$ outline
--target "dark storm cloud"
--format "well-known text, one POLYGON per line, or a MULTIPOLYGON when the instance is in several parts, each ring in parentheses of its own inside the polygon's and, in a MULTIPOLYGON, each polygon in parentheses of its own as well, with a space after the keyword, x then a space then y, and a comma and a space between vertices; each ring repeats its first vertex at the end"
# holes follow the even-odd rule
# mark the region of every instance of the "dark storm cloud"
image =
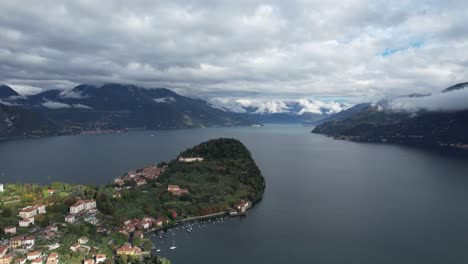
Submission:
POLYGON ((467 80, 466 62, 468 58, 468 32, 465 27, 468 7, 467 1, 267 1, 46 1, 1 1, 0 6, 0 82, 12 85, 23 93, 36 92, 40 89, 68 88, 79 83, 121 82, 138 84, 148 87, 168 87, 189 95, 261 96, 276 94, 286 97, 311 96, 372 96, 404 94, 418 92, 433 92, 454 83, 467 80), (393 51, 387 56, 380 56, 387 50, 393 51))

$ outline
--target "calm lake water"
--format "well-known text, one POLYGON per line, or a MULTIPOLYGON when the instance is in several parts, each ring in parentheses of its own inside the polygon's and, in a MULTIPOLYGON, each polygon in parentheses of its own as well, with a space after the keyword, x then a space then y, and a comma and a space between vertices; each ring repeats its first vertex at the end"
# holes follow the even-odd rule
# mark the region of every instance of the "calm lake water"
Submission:
POLYGON ((8 141, 0 143, 0 182, 28 182, 45 183, 56 181, 91 184, 107 183, 125 172, 154 162, 173 159, 180 151, 210 138, 225 137, 238 138, 248 147, 266 179, 267 187, 264 199, 243 218, 226 219, 223 224, 210 224, 205 228, 194 227, 192 234, 175 229, 177 250, 168 252, 173 236, 169 234, 160 254, 170 257, 173 263, 345 263, 368 264, 397 263, 468 263, 468 159, 413 148, 391 145, 364 144, 333 140, 326 137, 308 133, 312 129, 295 126, 269 126, 261 128, 199 129, 155 132, 145 131, 107 135, 84 135, 8 141))

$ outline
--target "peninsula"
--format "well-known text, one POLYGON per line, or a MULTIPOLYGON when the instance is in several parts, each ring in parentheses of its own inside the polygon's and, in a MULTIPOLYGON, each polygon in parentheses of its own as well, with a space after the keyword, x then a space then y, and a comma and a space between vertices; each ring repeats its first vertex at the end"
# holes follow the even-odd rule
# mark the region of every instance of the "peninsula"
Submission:
POLYGON ((113 182, 104 186, 90 186, 61 183, 53 183, 47 187, 33 184, 3 184, 0 193, 1 202, 0 225, 0 263, 169 263, 168 260, 151 254, 153 247, 151 240, 144 236, 151 232, 173 225, 188 219, 194 219, 212 215, 234 215, 245 214, 247 209, 262 197, 265 186, 264 179, 247 148, 239 141, 235 139, 220 138, 208 141, 182 152, 176 159, 133 170, 115 178, 113 182))

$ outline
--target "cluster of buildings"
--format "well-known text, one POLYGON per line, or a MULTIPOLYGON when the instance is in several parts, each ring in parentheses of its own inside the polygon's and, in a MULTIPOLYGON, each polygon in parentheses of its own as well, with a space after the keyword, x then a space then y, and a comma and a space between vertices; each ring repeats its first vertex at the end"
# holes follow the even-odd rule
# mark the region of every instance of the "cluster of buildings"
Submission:
MULTIPOLYGON (((69 249, 72 251, 87 250, 85 249, 89 250, 91 248, 90 247, 86 245, 89 241, 90 240, 86 237, 81 237, 78 239, 78 243, 73 244, 69 249)), ((97 254, 99 255, 95 255, 93 258, 84 260, 83 263, 94 264, 99 263, 103 263, 105 262, 107 258, 105 254, 97 254)))
POLYGON ((13 253, 14 250, 30 250, 35 244, 36 240, 35 236, 16 236, 11 238, 7 244, 0 246, 0 264, 10 264, 13 262, 16 264, 34 263, 49 264, 55 264, 59 263, 59 257, 57 253, 52 253, 46 257, 42 252, 37 250, 31 251, 23 251, 24 256, 20 257, 14 258, 13 253))
POLYGON ((100 254, 95 256, 95 259, 87 259, 82 262, 85 264, 92 264, 105 263, 107 258, 106 259, 106 255, 102 254, 100 254))
POLYGON ((18 216, 22 218, 19 222, 19 226, 22 227, 28 227, 34 225, 34 217, 39 214, 44 214, 46 213, 46 209, 45 205, 39 204, 38 205, 30 206, 23 208, 19 211, 19 215, 18 216))
POLYGON ((116 254, 119 255, 128 255, 133 256, 138 254, 141 253, 141 249, 139 247, 133 246, 130 244, 128 243, 116 249, 116 254))
POLYGON ((202 157, 185 157, 179 156, 178 159, 179 162, 198 162, 196 161, 200 162, 204 160, 203 159, 202 157))
POLYGON ((236 216, 245 214, 248 209, 252 206, 252 203, 250 201, 246 200, 241 200, 235 204, 234 207, 235 208, 228 208, 227 211, 228 212, 230 216, 236 216))
MULTIPOLYGON (((125 174, 124 176, 116 178, 114 181, 114 183, 117 187, 122 188, 127 182, 127 185, 133 183, 137 186, 141 186, 147 184, 147 180, 154 180, 158 178, 165 170, 168 166, 159 167, 152 165, 153 166, 148 166, 138 170, 133 170, 125 174)), ((129 186, 127 186, 127 188, 132 188, 129 186)))
POLYGON ((25 257, 17 258, 13 259, 13 254, 7 254, 8 252, 8 247, 4 246, 0 246, 0 264, 10 264, 13 262, 16 264, 24 264, 28 263, 35 264, 56 264, 60 263, 59 261, 59 257, 58 253, 54 252, 46 256, 40 251, 32 251, 27 253, 25 257))
POLYGON ((70 206, 69 214, 65 216, 65 222, 70 223, 74 223, 76 220, 76 215, 81 214, 85 212, 90 212, 92 213, 97 211, 96 206, 96 201, 91 199, 89 200, 85 200, 79 199, 76 203, 70 206))
POLYGON ((168 185, 168 186, 167 190, 172 194, 178 196, 180 196, 184 194, 189 194, 189 193, 188 189, 183 189, 179 187, 181 186, 175 185, 168 185))
MULTIPOLYGON (((123 226, 124 227, 120 228, 119 232, 125 235, 127 235, 137 230, 146 230, 162 226, 170 221, 167 218, 163 217, 159 217, 156 219, 149 217, 145 217, 142 219, 134 219, 125 221, 123 226)), ((144 234, 139 235, 142 239, 141 235, 144 234)))
POLYGON ((36 237, 34 236, 16 236, 10 239, 8 244, 11 249, 30 249, 35 245, 36 237))

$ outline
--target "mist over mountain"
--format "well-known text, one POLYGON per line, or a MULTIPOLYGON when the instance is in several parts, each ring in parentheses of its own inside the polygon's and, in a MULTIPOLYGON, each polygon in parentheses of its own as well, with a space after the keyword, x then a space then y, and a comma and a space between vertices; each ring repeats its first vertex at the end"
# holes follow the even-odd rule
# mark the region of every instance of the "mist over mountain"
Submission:
POLYGON ((0 85, 0 99, 3 99, 8 98, 14 96, 19 96, 19 94, 14 90, 10 87, 5 85, 0 85))
POLYGON ((448 88, 439 93, 422 96, 412 96, 400 97, 379 101, 373 104, 363 105, 361 109, 352 113, 344 118, 331 118, 315 128, 312 132, 357 141, 383 142, 406 143, 443 146, 456 146, 468 144, 468 92, 467 85, 463 83, 448 88))
POLYGON ((210 102, 220 108, 229 111, 242 114, 258 122, 265 123, 299 123, 308 124, 327 117, 331 115, 342 111, 350 107, 352 105, 345 103, 340 103, 332 101, 313 100, 305 99, 263 99, 241 98, 214 98, 210 100, 210 102))
MULTIPOLYGON (((30 113, 34 113, 44 117, 47 122, 53 123, 57 129, 46 129, 42 132, 46 135, 52 133, 79 133, 87 131, 94 131, 132 129, 166 129, 204 127, 249 125, 254 123, 240 115, 216 108, 202 100, 182 96, 168 89, 162 88, 148 89, 132 85, 114 84, 106 84, 99 87, 91 85, 79 85, 70 90, 51 90, 28 96, 10 96, 1 100, 3 105, 14 105, 16 109, 30 113)), ((35 126, 21 131, 0 134, 1 136, 20 135, 35 130, 41 130, 51 126, 35 126)), ((2 123, 7 123, 6 118, 2 123)))

